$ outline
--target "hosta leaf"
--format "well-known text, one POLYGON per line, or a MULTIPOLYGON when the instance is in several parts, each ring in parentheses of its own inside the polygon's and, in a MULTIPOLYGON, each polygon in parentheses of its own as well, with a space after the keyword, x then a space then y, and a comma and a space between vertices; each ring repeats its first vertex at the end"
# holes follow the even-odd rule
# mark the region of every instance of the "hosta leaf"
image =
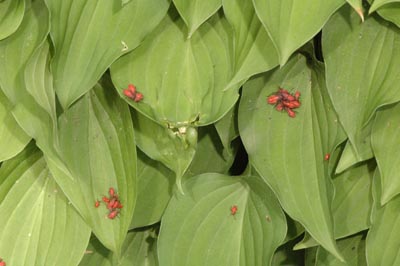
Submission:
POLYGON ((332 205, 332 210, 335 223, 335 238, 340 238, 351 235, 369 228, 370 224, 370 214, 372 207, 372 197, 371 186, 372 178, 375 168, 375 162, 368 162, 354 167, 336 177, 333 181, 335 189, 335 196, 332 205))
POLYGON ((238 125, 237 120, 238 104, 236 104, 226 115, 215 123, 214 122, 214 126, 218 135, 223 146, 223 155, 228 158, 232 157, 232 153, 233 151, 231 145, 232 141, 239 136, 238 125))
POLYGON ((385 19, 392 22, 393 23, 398 27, 400 27, 400 3, 394 2, 395 3, 390 3, 381 7, 377 10, 377 13, 385 19))
POLYGON ((398 0, 374 0, 371 5, 369 9, 369 14, 370 14, 384 6, 393 3, 399 3, 400 1, 398 0))
POLYGON ((398 149, 400 143, 398 137, 400 130, 398 125, 400 121, 400 105, 398 104, 389 108, 385 108, 377 112, 373 125, 372 136, 372 146, 379 167, 381 184, 382 189, 381 196, 381 201, 382 205, 386 204, 387 202, 400 193, 400 177, 399 173, 400 169, 400 153, 398 149))
POLYGON ((99 84, 78 101, 59 118, 59 147, 60 155, 70 173, 62 172, 63 165, 51 164, 56 180, 87 223, 92 227, 94 233, 106 247, 119 254, 131 221, 136 199, 136 151, 132 121, 128 107, 116 94, 113 90, 103 88, 99 84), (94 207, 95 201, 108 194, 109 187, 115 188, 123 207, 117 219, 108 219, 107 215, 109 212, 103 203, 98 209, 94 207))
POLYGON ((224 13, 232 26, 234 31, 235 60, 234 67, 234 76, 231 81, 232 84, 245 81, 251 76, 271 69, 279 64, 278 58, 278 54, 270 37, 255 13, 252 0, 223 0, 223 5, 224 13))
POLYGON ((161 126, 138 112, 133 112, 133 122, 135 127, 137 146, 148 156, 152 159, 161 162, 176 173, 176 183, 181 191, 181 179, 191 162, 196 151, 197 139, 197 129, 193 127, 182 127, 181 131, 177 130, 174 131, 166 127, 161 126))
POLYGON ((363 235, 357 235, 344 239, 338 241, 338 247, 341 252, 345 258, 347 262, 341 262, 336 258, 330 254, 320 247, 318 248, 314 265, 319 266, 346 266, 350 265, 357 266, 362 266, 367 265, 366 257, 365 252, 365 239, 363 239, 363 235))
POLYGON ((348 4, 350 4, 352 7, 357 13, 360 17, 363 23, 364 20, 364 16, 363 11, 362 0, 346 0, 348 4))
POLYGON ((40 152, 31 145, 16 157, 4 163, 0 171, 0 181, 1 179, 0 194, 4 199, 0 206, 0 221, 2 225, 0 229, 0 247, 2 259, 9 265, 77 265, 82 257, 90 236, 90 229, 71 205, 54 181, 40 152))
POLYGON ((16 32, 7 39, 0 41, 0 87, 11 102, 13 106, 23 97, 25 92, 24 69, 30 57, 41 43, 44 41, 49 31, 49 13, 43 1, 39 0, 32 3, 32 6, 28 9, 20 26, 16 32))
POLYGON ((139 231, 128 233, 122 249, 122 255, 120 259, 102 245, 96 238, 92 238, 90 242, 85 255, 79 265, 84 266, 129 266, 133 265, 138 266, 158 266, 157 253, 157 240, 154 236, 154 232, 150 231, 139 231))
POLYGON ((15 32, 21 23, 24 15, 25 7, 25 0, 5 0, 0 2, 0 40, 4 39, 10 35, 15 32))
POLYGON ((13 116, 11 112, 12 108, 12 105, 2 91, 0 89, 0 148, 0 162, 9 159, 13 157, 21 151, 27 144, 31 139, 21 128, 17 123, 13 116))
POLYGON ((185 0, 173 0, 174 4, 188 28, 188 37, 190 38, 200 25, 215 13, 221 6, 221 0, 210 0, 206 1, 198 0, 193 0, 189 1, 185 0))
POLYGON ((225 152, 227 149, 223 147, 219 138, 218 134, 213 125, 198 128, 198 141, 195 154, 191 163, 184 176, 193 176, 208 172, 216 173, 227 174, 233 162, 235 154, 236 149, 233 147, 229 147, 229 152, 225 152))
POLYGON ((323 69, 317 64, 313 71, 306 65, 306 60, 303 56, 299 55, 290 60, 284 67, 273 72, 261 75, 245 84, 239 110, 239 130, 251 163, 274 191, 279 199, 282 206, 291 217, 300 222, 311 235, 325 248, 337 257, 341 257, 335 245, 333 234, 333 218, 330 212, 333 188, 330 179, 328 168, 328 162, 324 160, 325 154, 332 152, 337 145, 343 141, 344 136, 338 123, 336 115, 331 105, 325 86, 323 69), (267 104, 266 98, 277 91, 278 87, 301 92, 300 107, 295 118, 291 118, 284 112, 277 112, 273 106, 267 104))
MULTIPOLYGON (((273 257, 273 259, 271 265, 276 266, 297 266, 302 262, 304 261, 304 253, 303 251, 299 251, 293 250, 293 244, 294 246, 296 240, 293 240, 278 248, 273 257)), ((310 264, 305 264, 308 265, 312 265, 310 264)))
POLYGON ((130 228, 134 228, 146 226, 153 224, 161 220, 161 217, 172 195, 175 176, 173 172, 167 168, 161 163, 153 160, 148 157, 138 149, 137 153, 138 157, 137 164, 137 198, 133 216, 130 228))
POLYGON ((400 62, 400 32, 395 26, 383 21, 376 16, 370 16, 362 25, 356 15, 348 6, 343 8, 336 14, 332 18, 323 30, 322 41, 327 74, 327 86, 336 111, 354 149, 358 159, 362 159, 357 144, 363 140, 362 129, 366 127, 377 108, 383 105, 395 102, 400 100, 400 92, 396 87, 400 79, 400 70, 396 67, 400 62))
POLYGON ((61 104, 65 108, 69 107, 72 103, 92 88, 110 65, 123 54, 137 47, 148 33, 152 31, 165 15, 169 6, 169 0, 138 0, 132 1, 122 7, 119 1, 107 1, 87 0, 69 1, 45 0, 51 12, 51 35, 55 48, 55 54, 51 64, 54 76, 54 85, 61 104))
POLYGON ((303 45, 319 32, 331 15, 341 6, 345 3, 344 0, 328 0, 324 1, 308 0, 299 1, 291 0, 283 0, 279 1, 271 0, 253 0, 254 6, 256 10, 257 14, 267 30, 278 52, 281 66, 285 64, 292 53, 303 45))
POLYGON ((400 247, 400 196, 394 197, 394 198, 382 207, 381 202, 381 182, 379 174, 379 171, 376 171, 373 182, 374 211, 372 213, 372 224, 367 236, 366 245, 367 257, 368 265, 372 266, 385 265, 396 265, 400 264, 400 259, 399 255, 400 247))
POLYGON ((206 125, 216 121, 230 110, 238 98, 237 89, 224 90, 228 84, 232 75, 232 33, 229 25, 222 15, 218 13, 205 23, 188 39, 184 22, 171 11, 156 30, 136 49, 128 55, 122 57, 111 66, 111 73, 113 81, 118 91, 128 103, 145 115, 161 124, 168 124, 172 127, 178 127, 192 124, 201 125, 206 125), (136 85, 138 91, 144 94, 144 99, 137 104, 122 94, 122 89, 131 83, 136 85))
POLYGON ((233 266, 240 265, 269 265, 275 250, 284 239, 286 232, 286 224, 285 217, 276 198, 266 184, 256 177, 232 177, 219 174, 213 174, 209 173, 193 177, 184 182, 185 195, 179 194, 172 198, 163 217, 160 232, 158 247, 159 260, 161 265, 169 266, 192 265, 192 266, 203 265, 233 266), (233 216, 230 210, 232 206, 237 206, 237 211, 233 216))

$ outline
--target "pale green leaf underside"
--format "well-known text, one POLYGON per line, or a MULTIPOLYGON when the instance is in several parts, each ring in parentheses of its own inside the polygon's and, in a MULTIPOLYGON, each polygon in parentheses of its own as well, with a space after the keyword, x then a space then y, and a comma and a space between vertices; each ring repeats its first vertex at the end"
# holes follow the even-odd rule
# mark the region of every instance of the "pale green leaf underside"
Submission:
POLYGON ((161 163, 153 160, 148 157, 142 152, 139 149, 137 152, 138 156, 137 165, 137 195, 136 204, 130 228, 135 228, 147 226, 155 223, 161 220, 161 217, 172 195, 173 186, 175 181, 175 174, 161 163))
POLYGON ((9 159, 13 157, 21 151, 27 145, 31 138, 27 135, 17 123, 11 112, 12 106, 2 91, 0 91, 0 162, 9 159))
POLYGON ((399 126, 400 118, 400 104, 378 111, 374 121, 371 139, 372 139, 372 147, 379 167, 381 184, 382 189, 381 196, 381 204, 383 205, 400 193, 400 177, 399 173, 400 169, 400 152, 398 148, 400 144, 399 138, 400 130, 399 126))
POLYGON ((370 14, 375 11, 386 5, 393 3, 399 3, 400 1, 398 0, 374 0, 371 5, 369 9, 369 12, 370 14))
POLYGON ((127 55, 122 57, 111 66, 111 73, 113 81, 118 91, 127 102, 146 116, 161 124, 169 124, 175 127, 191 124, 206 125, 216 121, 231 109, 238 97, 237 88, 224 91, 232 76, 232 46, 230 42, 232 35, 229 24, 220 14, 216 14, 196 31, 190 39, 186 39, 186 28, 183 21, 170 12, 157 29, 145 39, 142 45, 127 55), (136 103, 124 96, 121 91, 130 83, 134 84, 139 92, 143 93, 144 98, 141 102, 136 103))
POLYGON ((0 206, 0 220, 2 225, 0 229, 0 243, 1 257, 10 265, 62 265, 69 266, 78 264, 89 240, 91 230, 72 206, 54 181, 40 152, 32 144, 28 149, 10 161, 5 162, 0 171, 0 179, 5 179, 3 175, 7 174, 7 181, 1 185, 0 190, 4 191, 3 186, 7 187, 7 195, 0 206), (18 163, 16 168, 14 163, 18 163))
POLYGON ((256 10, 257 14, 267 30, 278 52, 280 65, 283 66, 287 61, 292 53, 303 45, 319 32, 331 15, 341 6, 345 3, 344 0, 327 0, 323 1, 315 0, 305 0, 301 1, 291 0, 253 0, 254 6, 256 10))
POLYGON ((366 243, 367 257, 368 265, 374 266, 383 265, 391 265, 395 266, 400 264, 400 207, 400 197, 396 197, 383 206, 381 204, 381 191, 379 171, 376 171, 373 182, 374 209, 371 216, 372 224, 367 236, 366 243))
POLYGON ((185 195, 179 194, 172 198, 163 217, 159 238, 158 249, 160 265, 171 266, 189 265, 193 266, 202 265, 234 266, 239 265, 269 265, 275 250, 285 237, 286 231, 286 223, 284 215, 274 195, 262 181, 256 177, 236 178, 218 174, 203 174, 189 179, 184 185, 185 195), (233 216, 230 209, 234 205, 238 206, 237 212, 233 216))
POLYGON ((337 256, 340 257, 335 245, 333 234, 333 218, 330 212, 330 203, 332 199, 332 185, 327 175, 328 164, 324 160, 324 155, 335 147, 337 138, 335 133, 339 125, 335 119, 334 111, 329 109, 329 102, 326 91, 321 97, 317 92, 324 89, 318 80, 323 81, 323 72, 311 75, 311 70, 307 67, 305 58, 298 54, 282 68, 273 72, 251 80, 245 84, 239 110, 239 130, 251 163, 272 188, 279 199, 282 206, 290 216, 301 223, 321 245, 337 256), (266 98, 277 90, 279 86, 292 91, 299 90, 301 94, 301 107, 297 111, 296 117, 291 119, 286 112, 277 112, 273 106, 266 103, 266 98), (320 123, 325 124, 324 129, 318 128, 320 123), (312 77, 313 82, 309 83, 312 77), (311 88, 311 84, 316 87, 311 88))
POLYGON ((375 16, 369 16, 364 23, 360 23, 359 18, 347 5, 334 15, 323 30, 322 39, 323 49, 327 72, 327 86, 335 108, 342 124, 356 153, 357 159, 361 159, 358 143, 363 141, 362 130, 369 122, 375 111, 380 106, 395 102, 400 100, 400 91, 395 87, 400 81, 400 72, 397 67, 400 62, 400 37, 399 30, 388 22, 383 21, 375 16))
POLYGON ((233 28, 234 32, 235 62, 234 70, 235 74, 230 83, 235 84, 239 82, 243 82, 251 76, 271 69, 279 64, 278 55, 273 43, 255 12, 253 5, 252 0, 223 0, 223 7, 225 16, 233 28))
POLYGON ((209 0, 205 1, 201 0, 193 0, 189 1, 185 0, 173 0, 174 4, 188 28, 188 38, 190 38, 200 25, 215 13, 221 6, 221 0, 209 0))
POLYGON ((10 35, 15 32, 21 23, 24 15, 25 9, 25 0, 7 0, 0 2, 0 40, 4 39, 10 35))
POLYGON ((147 34, 152 31, 165 15, 169 6, 169 0, 138 0, 132 1, 122 7, 120 1, 107 1, 87 0, 69 1, 45 0, 51 12, 51 36, 55 46, 55 54, 51 64, 54 76, 54 85, 61 104, 65 108, 69 107, 72 103, 92 88, 106 70, 117 58, 138 46, 147 34))

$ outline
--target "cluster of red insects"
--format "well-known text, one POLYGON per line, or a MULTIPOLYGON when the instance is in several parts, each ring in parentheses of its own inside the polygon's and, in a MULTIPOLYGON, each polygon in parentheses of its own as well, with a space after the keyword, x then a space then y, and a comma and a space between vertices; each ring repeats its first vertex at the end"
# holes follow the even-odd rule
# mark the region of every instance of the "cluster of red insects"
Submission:
MULTIPOLYGON (((102 200, 106 205, 107 209, 109 210, 109 214, 106 216, 110 219, 113 219, 118 216, 119 213, 123 206, 120 202, 118 198, 118 196, 115 191, 113 187, 109 188, 109 195, 110 197, 103 196, 102 200)), ((95 207, 97 208, 100 206, 100 202, 98 199, 95 203, 95 207)))
POLYGON ((124 89, 123 91, 124 95, 131 99, 132 100, 136 102, 140 102, 143 98, 143 94, 139 92, 137 92, 136 88, 133 84, 129 84, 127 89, 124 89))
POLYGON ((287 90, 284 89, 279 87, 278 91, 268 97, 267 100, 268 104, 275 104, 275 108, 277 111, 281 111, 285 110, 287 112, 290 117, 294 118, 297 114, 292 110, 298 108, 301 106, 299 99, 300 97, 300 92, 298 91, 295 92, 294 95, 290 94, 287 90))
POLYGON ((6 262, 4 262, 0 257, 0 266, 6 266, 6 262))

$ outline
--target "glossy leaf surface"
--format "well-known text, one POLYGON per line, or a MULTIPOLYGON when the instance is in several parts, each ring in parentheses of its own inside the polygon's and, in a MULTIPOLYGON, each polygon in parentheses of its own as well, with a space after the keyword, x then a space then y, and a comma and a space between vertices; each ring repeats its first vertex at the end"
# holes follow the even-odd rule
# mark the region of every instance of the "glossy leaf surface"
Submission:
POLYGON ((4 39, 10 35, 15 32, 21 23, 24 15, 25 9, 25 0, 6 0, 0 2, 0 40, 4 39))

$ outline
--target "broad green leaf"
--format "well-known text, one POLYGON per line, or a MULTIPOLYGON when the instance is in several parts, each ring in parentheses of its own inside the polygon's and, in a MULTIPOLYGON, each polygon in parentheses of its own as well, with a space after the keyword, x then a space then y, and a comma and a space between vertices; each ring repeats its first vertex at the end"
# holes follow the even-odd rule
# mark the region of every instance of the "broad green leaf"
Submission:
POLYGON ((29 59, 34 52, 44 41, 49 31, 49 13, 43 1, 39 0, 32 3, 31 7, 26 12, 24 18, 19 28, 13 35, 6 39, 0 41, 0 86, 13 106, 25 96, 25 84, 24 75, 25 67, 29 59))
POLYGON ((371 185, 373 173, 376 167, 374 161, 358 165, 348 170, 336 177, 333 181, 335 189, 335 195, 334 200, 332 203, 332 211, 334 218, 335 230, 335 238, 340 238, 348 236, 369 228, 370 224, 370 214, 372 207, 372 198, 371 185))
POLYGON ((371 5, 369 9, 369 14, 370 14, 384 6, 390 4, 395 3, 399 3, 400 1, 398 0, 374 0, 371 5))
POLYGON ((92 238, 87 249, 87 251, 79 265, 82 266, 152 266, 158 266, 157 253, 157 240, 153 231, 136 231, 128 233, 122 249, 122 255, 120 259, 102 245, 96 238, 92 238))
POLYGON ((50 71, 50 50, 49 43, 46 41, 35 51, 30 59, 27 63, 24 77, 25 79, 26 89, 32 96, 35 100, 43 109, 47 111, 55 123, 56 121, 55 93, 53 87, 53 79, 52 74, 50 71))
POLYGON ((132 112, 133 122, 135 129, 137 146, 148 156, 152 159, 161 162, 170 169, 176 173, 176 184, 182 193, 181 178, 191 163, 196 151, 197 141, 197 129, 193 127, 182 127, 176 130, 165 127, 158 124, 136 111, 132 112))
POLYGON ((271 69, 279 64, 278 55, 273 43, 261 22, 256 15, 252 0, 223 0, 223 5, 224 13, 227 19, 232 26, 234 31, 234 43, 235 51, 234 76, 231 81, 231 84, 245 81, 251 76, 271 69))
POLYGON ((339 143, 343 142, 344 136, 330 101, 325 85, 323 69, 318 65, 314 65, 314 69, 309 69, 303 56, 297 55, 282 68, 257 77, 247 82, 243 89, 243 93, 239 108, 239 131, 251 163, 270 186, 279 199, 282 206, 291 217, 301 223, 305 228, 323 247, 336 256, 341 258, 335 244, 333 232, 333 218, 330 211, 330 207, 333 196, 333 188, 330 178, 328 162, 324 160, 325 153, 331 153, 339 143), (266 102, 266 98, 277 91, 279 86, 292 91, 301 91, 300 105, 295 118, 290 118, 286 112, 280 112, 266 102))
POLYGON ((119 1, 108 1, 86 0, 69 1, 45 0, 51 12, 51 35, 55 48, 55 54, 52 60, 52 68, 54 76, 54 85, 61 104, 65 109, 92 88, 111 64, 120 56, 137 47, 148 33, 152 31, 165 15, 169 6, 169 0, 134 0, 122 7, 119 1))
POLYGON ((372 135, 372 147, 379 167, 381 184, 382 189, 381 196, 381 204, 383 205, 390 201, 394 197, 400 193, 400 177, 399 173, 400 169, 400 153, 398 148, 400 144, 398 138, 400 131, 399 125, 400 119, 400 105, 396 103, 396 105, 382 109, 378 111, 373 124, 372 135))
POLYGON ((357 144, 363 140, 362 129, 366 127, 378 107, 395 102, 400 100, 400 92, 396 87, 400 80, 400 72, 396 66, 400 63, 400 31, 394 26, 382 20, 376 16, 369 16, 364 23, 360 23, 359 19, 347 5, 334 15, 323 30, 322 39, 323 49, 326 67, 327 86, 336 111, 354 149, 358 160, 362 159, 357 144))
POLYGON ((229 170, 233 163, 236 150, 235 147, 229 147, 229 152, 226 152, 227 148, 223 147, 223 146, 216 130, 213 125, 211 125, 204 127, 198 127, 198 141, 195 154, 191 163, 184 176, 193 176, 201 174, 207 172, 226 174, 230 171, 229 170))
POLYGON ((283 0, 279 1, 271 0, 252 0, 258 16, 267 30, 278 52, 280 65, 283 66, 287 61, 293 52, 302 46, 320 31, 331 15, 346 2, 343 0, 327 0, 323 1, 315 0, 305 0, 301 1, 289 0, 283 0))
POLYGON ((189 39, 202 23, 203 23, 215 13, 221 6, 221 0, 210 0, 206 1, 198 0, 193 0, 189 1, 185 0, 173 0, 175 6, 188 28, 188 37, 189 39))
POLYGON ((91 226, 94 233, 106 247, 119 254, 128 229, 131 222, 136 199, 136 151, 132 121, 128 106, 116 94, 113 89, 105 89, 98 85, 80 99, 59 118, 59 152, 69 172, 63 172, 63 166, 55 163, 50 164, 56 180, 70 200, 82 216, 87 224, 91 226), (109 212, 104 203, 98 208, 94 207, 95 201, 107 195, 110 187, 114 187, 123 206, 117 219, 108 219, 107 216, 109 212))
POLYGON ((293 247, 296 242, 296 239, 295 239, 291 241, 282 246, 280 246, 274 254, 273 259, 271 265, 274 266, 294 266, 303 265, 304 259, 304 255, 303 251, 299 251, 293 250, 293 247))
POLYGON ((17 123, 11 112, 12 108, 12 105, 2 91, 0 89, 0 153, 0 162, 9 159, 13 157, 21 151, 27 145, 31 138, 25 133, 17 123))
POLYGON ((202 265, 234 266, 239 265, 270 265, 274 252, 285 237, 286 231, 286 224, 285 217, 276 198, 266 184, 256 177, 232 177, 219 174, 213 174, 209 173, 190 178, 184 184, 184 189, 188 192, 183 195, 178 193, 172 198, 162 219, 158 245, 158 255, 161 265, 170 266, 189 265, 193 266, 202 265), (237 212, 232 216, 231 206, 237 206, 237 212))
POLYGON ((0 229, 0 247, 2 259, 9 265, 64 265, 69 266, 78 264, 82 257, 90 236, 90 229, 71 205, 53 179, 46 164, 41 152, 36 149, 34 145, 31 145, 16 157, 4 163, 1 168, 0 173, 1 184, 0 189, 0 194, 3 199, 0 206, 0 221, 2 225, 0 229))
POLYGON ((348 4, 350 4, 352 7, 357 13, 360 17, 362 21, 363 22, 364 22, 364 18, 363 9, 362 0, 346 0, 348 4))
POLYGON ((306 249, 305 252, 305 257, 304 261, 305 265, 309 266, 315 266, 316 257, 318 249, 318 247, 311 247, 313 248, 306 249))
POLYGON ((10 35, 15 32, 20 25, 22 21, 24 15, 25 7, 25 0, 6 0, 4 1, 0 1, 0 40, 4 39, 10 35))
POLYGON ((318 247, 314 266, 363 266, 367 265, 365 250, 365 239, 363 239, 363 235, 356 235, 351 237, 344 239, 338 241, 338 247, 341 252, 345 258, 346 262, 341 262, 336 258, 330 254, 320 247, 318 247))
POLYGON ((373 182, 374 209, 371 216, 372 224, 367 236, 366 243, 366 250, 368 265, 373 266, 388 265, 400 265, 400 260, 399 254, 400 250, 400 196, 395 197, 382 207, 381 202, 382 194, 379 171, 376 171, 373 182))
POLYGON ((132 106, 148 117, 161 124, 176 128, 193 124, 199 126, 210 124, 218 120, 228 112, 238 99, 237 86, 229 90, 224 90, 232 77, 232 50, 232 32, 226 19, 219 13, 215 14, 211 19, 206 22, 188 39, 184 22, 171 11, 156 30, 134 51, 116 61, 111 67, 111 73, 113 81, 120 95, 132 106), (122 91, 129 84, 134 84, 139 92, 143 93, 144 98, 141 102, 136 103, 123 95, 122 91))
POLYGON ((390 3, 385 5, 381 7, 377 10, 377 13, 385 19, 392 22, 393 23, 398 27, 400 27, 400 3, 394 2, 395 3, 390 3))
POLYGON ((159 222, 164 211, 172 195, 175 176, 173 172, 167 168, 161 163, 153 160, 148 157, 138 149, 137 154, 137 195, 136 204, 130 228, 135 228, 147 226, 159 222))

